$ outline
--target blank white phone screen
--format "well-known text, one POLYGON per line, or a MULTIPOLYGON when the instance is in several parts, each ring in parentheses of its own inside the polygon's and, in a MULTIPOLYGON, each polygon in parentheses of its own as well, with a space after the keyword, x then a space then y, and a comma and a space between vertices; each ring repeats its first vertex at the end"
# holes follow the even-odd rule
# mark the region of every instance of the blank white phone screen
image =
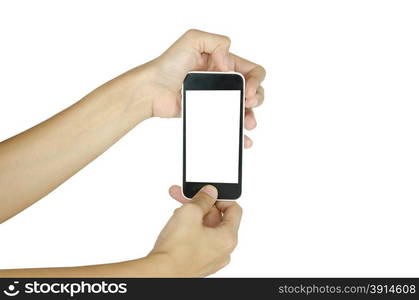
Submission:
POLYGON ((186 108, 186 182, 208 182, 231 183, 238 183, 239 172, 240 118, 241 90, 185 90, 186 108))

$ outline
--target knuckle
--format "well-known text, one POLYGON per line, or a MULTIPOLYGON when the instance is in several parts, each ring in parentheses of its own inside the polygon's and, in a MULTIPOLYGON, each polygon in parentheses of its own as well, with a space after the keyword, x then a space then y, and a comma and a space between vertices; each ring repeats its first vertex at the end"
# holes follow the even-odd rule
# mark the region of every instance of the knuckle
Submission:
POLYGON ((223 268, 227 266, 230 263, 231 259, 230 255, 227 255, 226 257, 221 260, 220 261, 217 265, 218 265, 217 268, 218 270, 223 268))
POLYGON ((236 210, 238 215, 241 217, 243 213, 243 208, 236 202, 235 201, 234 206, 236 210))
POLYGON ((238 243, 238 239, 237 235, 234 235, 234 238, 232 240, 232 250, 233 250, 237 247, 238 243))
POLYGON ((185 32, 184 36, 188 37, 192 37, 197 35, 200 31, 196 29, 195 29, 191 28, 193 29, 189 29, 185 32))
POLYGON ((223 258, 220 260, 219 261, 215 266, 214 270, 213 271, 215 272, 225 267, 230 263, 231 259, 230 255, 227 255, 227 256, 223 258))
POLYGON ((228 255, 223 264, 223 266, 224 266, 228 265, 231 261, 231 257, 232 256, 228 255))
POLYGON ((231 45, 231 41, 230 37, 223 35, 221 35, 221 36, 225 43, 229 46, 231 45))
POLYGON ((266 74, 266 70, 263 66, 259 65, 258 64, 258 68, 259 68, 261 73, 263 76, 264 78, 266 74))
POLYGON ((243 212, 243 208, 238 204, 236 202, 238 214, 241 216, 242 216, 243 212))
POLYGON ((236 248, 238 241, 237 235, 230 235, 229 237, 225 239, 224 244, 224 250, 228 253, 230 253, 236 248))
POLYGON ((183 206, 176 208, 173 212, 173 214, 174 216, 181 215, 183 211, 183 206))

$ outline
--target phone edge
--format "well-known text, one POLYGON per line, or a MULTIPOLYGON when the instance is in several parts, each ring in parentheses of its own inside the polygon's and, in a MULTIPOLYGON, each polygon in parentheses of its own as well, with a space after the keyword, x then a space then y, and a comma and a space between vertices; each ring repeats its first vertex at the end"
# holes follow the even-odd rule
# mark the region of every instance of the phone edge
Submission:
MULTIPOLYGON (((238 75, 242 78, 243 82, 243 96, 241 100, 242 101, 243 109, 241 117, 242 118, 241 122, 243 126, 241 138, 242 166, 241 165, 242 170, 241 187, 240 192, 240 196, 234 199, 217 199, 217 201, 236 201, 241 198, 243 191, 243 173, 244 158, 243 160, 244 154, 244 127, 245 105, 246 81, 244 76, 241 73, 233 71, 224 72, 214 71, 191 71, 186 74, 194 73, 215 74, 234 74, 238 75)), ((183 117, 184 118, 183 108, 184 96, 184 85, 182 82, 181 95, 181 109, 182 131, 182 135, 185 130, 183 117)), ((183 190, 183 135, 182 137, 182 152, 181 167, 182 171, 181 180, 182 185, 181 186, 181 192, 183 197, 187 199, 192 199, 184 195, 183 190)))

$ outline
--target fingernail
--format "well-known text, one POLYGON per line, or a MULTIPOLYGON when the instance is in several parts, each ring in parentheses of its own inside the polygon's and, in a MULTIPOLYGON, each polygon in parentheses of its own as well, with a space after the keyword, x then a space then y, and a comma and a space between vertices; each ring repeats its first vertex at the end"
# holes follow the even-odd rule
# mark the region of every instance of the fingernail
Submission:
POLYGON ((252 147, 253 143, 253 141, 249 139, 247 142, 248 144, 247 145, 248 147, 252 147))
POLYGON ((217 198, 218 193, 216 188, 215 187, 210 185, 208 185, 204 186, 201 190, 201 191, 206 193, 213 198, 217 198))

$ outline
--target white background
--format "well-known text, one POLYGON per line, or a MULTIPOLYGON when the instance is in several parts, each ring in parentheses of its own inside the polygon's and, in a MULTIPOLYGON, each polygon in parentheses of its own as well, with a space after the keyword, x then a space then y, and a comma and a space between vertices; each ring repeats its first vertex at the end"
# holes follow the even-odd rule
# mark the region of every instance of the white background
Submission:
POLYGON ((239 168, 240 134, 240 120, 243 116, 240 112, 240 105, 242 101, 241 90, 187 90, 185 93, 187 106, 186 121, 186 181, 193 182, 209 182, 238 183, 239 168))
MULTIPOLYGON (((40 122, 78 100, 95 87, 121 73, 158 55, 187 29, 192 27, 228 35, 232 40, 232 51, 265 66, 267 70, 265 104, 256 111, 258 127, 251 135, 255 143, 253 149, 244 151, 244 193, 240 200, 244 212, 238 247, 229 266, 215 276, 419 276, 419 203, 419 17, 417 1, 211 1, 204 4, 194 1, 150 1, 22 1, 9 1, 0 3, 0 139, 5 139, 40 122)), ((167 196, 167 188, 181 179, 181 119, 153 119, 142 123, 108 151, 44 199, 0 226, 0 268, 80 265, 118 261, 146 255, 152 247, 156 237, 177 204, 167 196)))

